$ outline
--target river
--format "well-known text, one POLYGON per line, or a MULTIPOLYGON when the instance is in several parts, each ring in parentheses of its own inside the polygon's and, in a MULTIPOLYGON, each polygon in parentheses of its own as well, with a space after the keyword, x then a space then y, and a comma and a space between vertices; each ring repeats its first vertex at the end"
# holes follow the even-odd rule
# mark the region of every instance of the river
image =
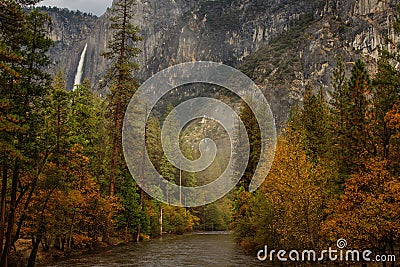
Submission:
POLYGON ((180 236, 165 236, 161 239, 152 240, 147 242, 135 243, 129 245, 116 247, 100 252, 87 255, 56 263, 46 266, 51 267, 83 266, 85 267, 126 266, 158 266, 162 267, 177 266, 273 266, 258 261, 255 256, 247 255, 234 243, 232 234, 224 232, 209 232, 207 233, 199 233, 187 234, 180 236))

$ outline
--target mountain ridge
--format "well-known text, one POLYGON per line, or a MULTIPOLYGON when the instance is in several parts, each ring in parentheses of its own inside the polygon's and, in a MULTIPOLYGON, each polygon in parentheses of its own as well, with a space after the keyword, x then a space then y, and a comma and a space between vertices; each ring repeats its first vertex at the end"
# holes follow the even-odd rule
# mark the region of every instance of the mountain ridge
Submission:
MULTIPOLYGON (((302 101, 302 91, 308 82, 316 89, 330 90, 330 79, 337 55, 342 54, 346 62, 353 62, 358 58, 364 59, 373 67, 378 55, 379 48, 394 49, 387 42, 387 37, 393 42, 397 42, 399 38, 390 27, 394 20, 396 0, 321 0, 317 1, 305 0, 298 1, 290 0, 247 1, 239 0, 196 1, 192 0, 168 0, 160 2, 155 0, 139 0, 135 6, 133 23, 139 27, 144 41, 138 45, 143 51, 137 59, 141 69, 136 75, 141 83, 157 72, 172 65, 189 61, 206 60, 220 62, 241 69, 262 88, 273 109, 278 125, 284 124, 289 113, 290 107, 302 101), (276 63, 272 58, 279 59, 276 63)), ((73 79, 80 54, 87 43, 88 49, 82 76, 89 78, 96 90, 108 63, 100 56, 113 34, 108 30, 109 26, 108 18, 112 15, 110 8, 106 13, 93 21, 75 26, 82 31, 81 38, 73 38, 57 43, 50 53, 52 61, 49 71, 53 72, 60 67, 67 73, 68 88, 73 88, 73 79)), ((66 36, 74 29, 63 27, 66 32, 52 30, 51 38, 56 40, 62 35, 66 36)), ((53 20, 58 20, 54 13, 53 20)))

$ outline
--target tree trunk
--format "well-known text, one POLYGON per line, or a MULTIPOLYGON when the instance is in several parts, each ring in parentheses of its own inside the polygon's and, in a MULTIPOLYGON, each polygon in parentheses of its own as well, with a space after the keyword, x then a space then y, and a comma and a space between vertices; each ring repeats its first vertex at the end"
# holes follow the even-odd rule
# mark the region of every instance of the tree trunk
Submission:
POLYGON ((36 239, 33 243, 33 247, 30 254, 28 262, 27 267, 34 267, 35 265, 38 249, 45 231, 46 224, 45 219, 45 214, 44 214, 46 210, 49 199, 50 201, 51 196, 55 189, 56 188, 52 188, 43 204, 39 221, 39 225, 36 239))
MULTIPOLYGON (((145 159, 146 143, 145 138, 144 138, 142 150, 142 159, 141 178, 140 176, 141 184, 142 184, 144 180, 145 168, 145 159)), ((142 213, 143 209, 143 191, 139 186, 140 194, 139 207, 140 217, 144 216, 143 215, 142 213)), ((136 237, 136 242, 138 242, 140 241, 141 223, 142 220, 140 218, 139 223, 137 228, 136 237)), ((145 131, 144 136, 146 136, 146 133, 147 129, 145 126, 145 131)), ((147 105, 146 107, 146 112, 147 110, 147 105)))
POLYGON ((129 220, 130 222, 129 217, 125 227, 125 237, 124 239, 126 243, 129 241, 128 234, 129 236, 129 227, 130 223, 129 220))
POLYGON ((8 258, 11 248, 12 242, 12 238, 14 227, 15 215, 16 209, 17 191, 17 187, 19 171, 19 162, 16 158, 15 162, 12 180, 11 196, 10 205, 10 210, 8 218, 8 223, 5 243, 1 259, 1 263, 0 266, 8 266, 8 258))
MULTIPOLYGON (((120 139, 119 138, 121 129, 120 120, 120 115, 121 103, 118 101, 116 108, 116 113, 114 119, 114 124, 115 130, 113 140, 113 150, 111 162, 111 166, 109 186, 109 197, 111 198, 114 196, 115 192, 115 185, 117 169, 118 165, 119 149, 119 143, 120 139)), ((111 223, 109 219, 107 218, 103 235, 103 242, 108 243, 110 242, 110 235, 109 230, 110 232, 111 223)))
POLYGON ((137 228, 136 235, 135 236, 135 240, 136 242, 140 242, 140 236, 141 230, 140 223, 137 228))
POLYGON ((1 252, 1 248, 3 248, 4 237, 5 231, 5 216, 6 204, 7 184, 8 177, 7 176, 8 172, 8 168, 6 164, 3 164, 2 177, 2 185, 1 194, 0 221, 0 259, 2 254, 1 252))
MULTIPOLYGON (((182 171, 180 168, 179 173, 179 202, 182 207, 182 171)), ((181 169, 181 166, 180 167, 181 169)))
POLYGON ((159 219, 160 229, 159 235, 160 233, 160 237, 162 237, 163 231, 163 210, 161 202, 160 205, 160 215, 159 219))
POLYGON ((36 183, 35 181, 35 185, 33 185, 25 202, 23 212, 18 221, 17 225, 17 229, 14 237, 12 241, 12 245, 13 245, 18 241, 23 224, 26 219, 26 213, 29 207, 33 193, 36 187, 36 183))
MULTIPOLYGON (((33 247, 31 252, 29 258, 28 262, 27 267, 34 267, 35 265, 38 250, 42 237, 42 233, 39 233, 39 234, 36 239, 34 243, 33 242, 33 247)), ((42 230, 38 230, 41 232, 42 232, 42 230)))
MULTIPOLYGON (((142 216, 143 204, 143 191, 142 189, 138 189, 140 190, 140 204, 139 208, 140 216, 142 216)), ((141 221, 143 220, 139 220, 139 223, 137 228, 136 237, 136 242, 139 242, 140 241, 141 227, 141 221)))
POLYGON ((75 224, 76 209, 74 209, 74 211, 71 224, 69 233, 68 248, 68 253, 67 251, 68 256, 70 255, 72 248, 71 249, 72 245, 73 233, 74 222, 75 224))
MULTIPOLYGON (((17 229, 14 237, 12 241, 12 246, 19 240, 20 234, 23 224, 26 219, 26 214, 28 210, 33 194, 36 188, 39 177, 41 174, 45 166, 47 160, 50 154, 51 153, 46 153, 42 161, 42 163, 38 168, 38 170, 35 177, 32 182, 30 190, 27 198, 24 204, 24 208, 23 209, 22 214, 19 219, 17 225, 17 229)), ((19 199, 22 199, 27 190, 25 190, 20 194, 19 199)), ((17 206, 19 202, 18 200, 17 204, 17 206)))
POLYGON ((114 120, 114 125, 115 129, 113 141, 113 146, 112 163, 110 177, 109 191, 109 195, 110 197, 114 196, 115 192, 115 183, 118 164, 119 150, 120 137, 121 127, 120 122, 121 114, 121 104, 119 100, 116 104, 116 112, 114 120))

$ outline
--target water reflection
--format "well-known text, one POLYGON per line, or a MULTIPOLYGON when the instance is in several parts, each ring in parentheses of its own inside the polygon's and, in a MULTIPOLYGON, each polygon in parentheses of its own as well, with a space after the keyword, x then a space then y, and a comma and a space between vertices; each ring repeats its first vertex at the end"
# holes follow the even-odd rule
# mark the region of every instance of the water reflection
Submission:
POLYGON ((167 267, 184 266, 273 266, 258 261, 256 257, 244 254, 238 246, 234 242, 231 234, 224 232, 213 232, 209 233, 197 233, 180 236, 165 236, 161 239, 154 240, 146 242, 113 248, 99 253, 83 256, 54 264, 49 266, 57 267, 76 266, 83 266, 87 267, 92 266, 100 267, 105 266, 163 266, 167 267))

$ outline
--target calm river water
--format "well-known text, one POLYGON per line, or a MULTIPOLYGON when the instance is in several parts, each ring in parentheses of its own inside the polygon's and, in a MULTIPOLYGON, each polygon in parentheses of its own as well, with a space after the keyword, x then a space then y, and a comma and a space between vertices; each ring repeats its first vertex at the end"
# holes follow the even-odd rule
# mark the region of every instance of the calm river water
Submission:
POLYGON ((215 232, 209 233, 197 233, 178 236, 165 236, 161 239, 154 240, 147 242, 112 248, 101 252, 71 259, 66 261, 56 263, 48 266, 58 267, 75 266, 89 267, 112 266, 158 266, 163 267, 174 266, 273 266, 258 261, 255 256, 245 255, 237 245, 233 242, 233 236, 227 233, 215 232))

